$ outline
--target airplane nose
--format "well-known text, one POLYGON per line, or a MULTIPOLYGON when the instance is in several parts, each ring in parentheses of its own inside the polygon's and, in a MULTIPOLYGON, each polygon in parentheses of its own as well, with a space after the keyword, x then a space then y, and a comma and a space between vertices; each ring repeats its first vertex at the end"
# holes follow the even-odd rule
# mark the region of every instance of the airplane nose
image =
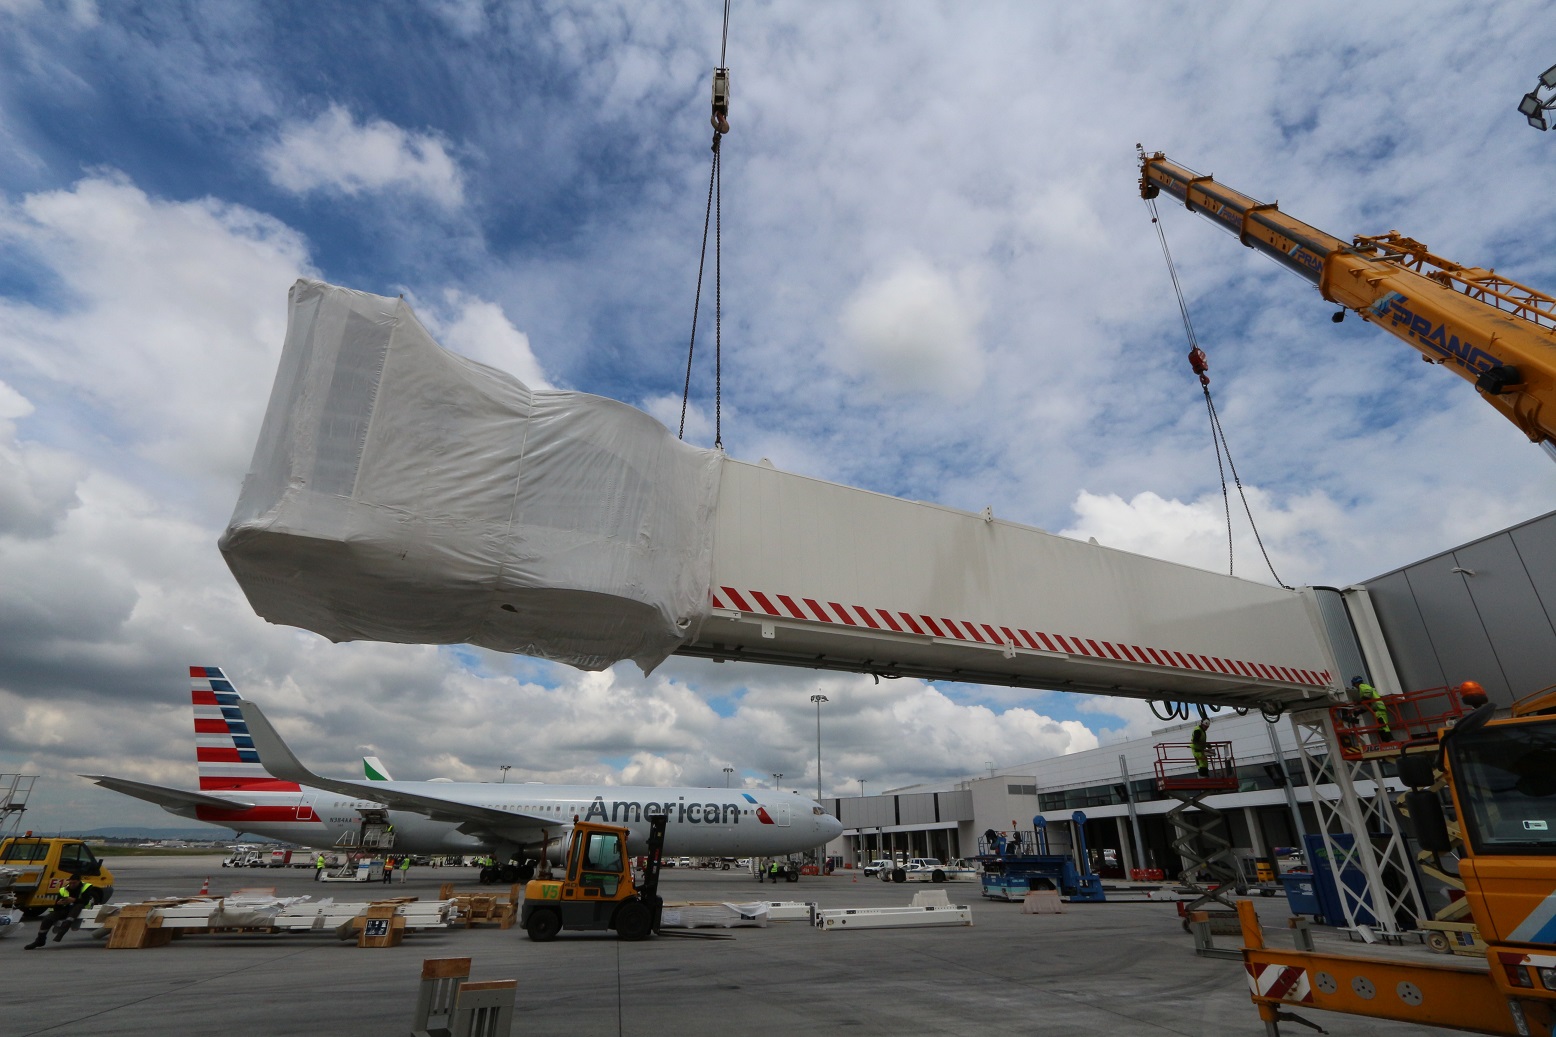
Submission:
POLYGON ((828 841, 830 841, 842 833, 844 827, 840 820, 830 815, 825 815, 822 819, 822 831, 828 841))

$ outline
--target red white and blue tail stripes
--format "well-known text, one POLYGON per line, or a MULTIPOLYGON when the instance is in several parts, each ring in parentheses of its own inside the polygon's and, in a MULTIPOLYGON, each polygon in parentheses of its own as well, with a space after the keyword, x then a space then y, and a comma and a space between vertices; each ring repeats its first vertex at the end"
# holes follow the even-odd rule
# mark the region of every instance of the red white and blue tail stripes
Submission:
POLYGON ((298 784, 278 781, 265 771, 238 706, 239 695, 219 667, 190 666, 190 673, 199 784, 200 790, 249 789, 261 787, 269 791, 299 790, 298 784))

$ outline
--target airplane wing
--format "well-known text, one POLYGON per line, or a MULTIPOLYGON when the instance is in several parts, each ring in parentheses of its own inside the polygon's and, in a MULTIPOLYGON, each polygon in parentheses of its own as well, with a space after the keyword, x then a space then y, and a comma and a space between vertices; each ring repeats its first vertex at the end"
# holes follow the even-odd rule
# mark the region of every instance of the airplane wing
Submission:
POLYGON ((381 782, 360 782, 331 779, 313 773, 292 752, 255 703, 241 699, 239 705, 265 769, 274 777, 356 798, 384 804, 387 808, 421 814, 432 820, 459 824, 460 830, 468 834, 506 839, 528 840, 537 836, 542 827, 555 833, 569 826, 555 819, 521 812, 501 810, 423 794, 388 788, 381 782))
POLYGON ((252 808, 255 804, 231 799, 110 776, 98 775, 79 775, 105 788, 156 804, 183 816, 193 816, 194 808, 202 806, 226 810, 243 810, 252 808))

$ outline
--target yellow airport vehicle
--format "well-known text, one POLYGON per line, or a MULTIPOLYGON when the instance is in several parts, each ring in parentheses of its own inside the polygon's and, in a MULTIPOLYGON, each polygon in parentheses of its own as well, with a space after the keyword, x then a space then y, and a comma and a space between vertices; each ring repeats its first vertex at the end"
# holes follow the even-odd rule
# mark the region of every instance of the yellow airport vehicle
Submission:
POLYGON ((58 889, 73 875, 78 875, 93 885, 89 895, 98 903, 106 902, 113 893, 114 876, 104 863, 95 856, 85 842, 78 838, 36 837, 29 833, 0 840, 0 869, 17 873, 3 890, 12 895, 26 918, 34 917, 55 904, 58 889))
POLYGON ((1424 850, 1438 856, 1453 848, 1444 794, 1460 829, 1457 868, 1472 925, 1485 946, 1484 963, 1416 961, 1396 954, 1355 955, 1316 951, 1310 941, 1300 950, 1267 947, 1251 902, 1238 904, 1245 944, 1243 954, 1254 1001, 1270 1037, 1278 1035, 1278 1023, 1294 1008, 1311 1008, 1494 1034, 1551 1037, 1556 1021, 1556 698, 1546 691, 1519 702, 1508 717, 1493 720, 1494 707, 1486 703, 1441 733, 1438 753, 1400 754, 1400 778, 1413 789, 1403 797, 1416 838, 1424 850))
POLYGON ((561 930, 614 930, 621 940, 642 940, 658 930, 664 901, 657 895, 667 815, 650 815, 648 850, 641 887, 635 886, 627 853, 628 830, 618 826, 581 822, 574 824, 561 878, 538 878, 527 882, 519 922, 533 942, 552 941, 561 930))
POLYGON ((1323 298, 1344 308, 1332 318, 1339 321, 1347 308, 1399 338, 1432 363, 1442 365, 1476 386, 1483 399, 1516 425, 1532 441, 1556 453, 1556 298, 1483 268, 1465 266, 1430 253, 1424 244, 1396 232, 1342 240, 1279 211, 1278 203, 1263 203, 1155 153, 1141 151, 1140 192, 1147 201, 1165 193, 1237 236, 1242 244, 1268 255, 1318 287, 1323 298))

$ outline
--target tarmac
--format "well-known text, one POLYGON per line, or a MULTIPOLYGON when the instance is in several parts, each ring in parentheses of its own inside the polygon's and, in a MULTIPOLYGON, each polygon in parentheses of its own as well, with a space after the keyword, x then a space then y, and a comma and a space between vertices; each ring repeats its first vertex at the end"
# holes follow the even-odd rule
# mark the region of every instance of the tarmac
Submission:
MULTIPOLYGON (((798 1034, 978 1035, 1003 1034, 1258 1037, 1263 1034, 1240 962, 1196 956, 1171 903, 1069 904, 1059 915, 1024 915, 1019 904, 984 900, 973 883, 893 885, 847 872, 790 883, 759 883, 747 873, 676 869, 665 871, 661 891, 668 901, 815 901, 824 908, 906 906, 918 889, 944 888, 954 904, 972 906, 973 927, 823 932, 802 922, 777 922, 765 928, 719 930, 728 940, 667 936, 626 944, 608 934, 565 932, 550 944, 533 944, 518 927, 433 930, 410 934, 399 948, 360 949, 329 934, 190 936, 158 949, 112 951, 82 932, 26 952, 34 927, 0 941, 0 1035, 165 1035, 170 1033, 389 1037, 410 1032, 423 958, 470 956, 473 979, 518 979, 514 1035, 537 1037, 587 1034, 794 1037, 798 1034)), ((274 887, 280 895, 328 895, 347 902, 388 895, 435 898, 442 882, 478 890, 473 869, 412 868, 407 884, 319 884, 300 869, 222 869, 214 856, 109 858, 117 877, 115 903, 195 893, 208 875, 214 895, 245 887, 274 887)), ((1312 1011, 1304 1015, 1338 1037, 1403 1037, 1447 1031, 1312 1011)), ((1254 898, 1266 926, 1284 926, 1285 901, 1254 898)), ((1283 1034, 1313 1032, 1287 1023, 1283 1034)))

